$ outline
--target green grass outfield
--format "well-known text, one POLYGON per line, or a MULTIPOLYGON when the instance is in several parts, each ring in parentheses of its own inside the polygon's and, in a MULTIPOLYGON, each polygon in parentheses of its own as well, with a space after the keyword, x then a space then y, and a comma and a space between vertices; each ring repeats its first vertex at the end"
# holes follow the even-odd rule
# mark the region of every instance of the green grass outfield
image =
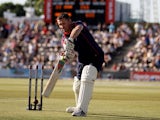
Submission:
MULTIPOLYGON (((160 82, 129 81, 119 80, 110 81, 106 80, 98 80, 95 82, 95 86, 92 100, 89 107, 88 116, 84 118, 85 117, 72 117, 71 114, 65 112, 66 107, 74 105, 74 96, 72 90, 72 80, 59 80, 54 90, 49 98, 43 98, 43 111, 32 111, 26 110, 28 101, 28 79, 20 79, 4 78, 0 78, 0 120, 160 120, 160 82)), ((46 83, 46 79, 44 83, 46 83)))

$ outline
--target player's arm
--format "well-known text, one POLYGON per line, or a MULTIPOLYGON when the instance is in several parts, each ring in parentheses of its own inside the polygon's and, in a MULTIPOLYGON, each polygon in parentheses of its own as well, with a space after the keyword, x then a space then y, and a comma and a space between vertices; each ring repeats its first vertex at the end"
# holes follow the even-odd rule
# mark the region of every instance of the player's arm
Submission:
MULTIPOLYGON (((69 39, 71 38, 73 40, 78 37, 78 36, 81 32, 83 29, 83 25, 80 24, 78 25, 74 28, 72 29, 69 39)), ((72 40, 72 42, 73 42, 73 41, 72 40)))
POLYGON ((67 59, 71 59, 76 55, 73 54, 74 52, 73 53, 74 49, 74 39, 76 39, 80 33, 82 31, 83 27, 82 25, 78 25, 72 29, 70 36, 67 41, 66 46, 66 48, 65 55, 67 59))

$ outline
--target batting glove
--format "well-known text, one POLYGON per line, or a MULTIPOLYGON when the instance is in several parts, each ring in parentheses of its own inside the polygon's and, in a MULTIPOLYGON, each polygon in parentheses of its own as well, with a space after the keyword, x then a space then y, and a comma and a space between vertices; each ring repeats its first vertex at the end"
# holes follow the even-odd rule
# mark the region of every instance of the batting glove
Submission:
POLYGON ((65 56, 66 60, 69 61, 70 61, 75 57, 74 50, 69 50, 65 51, 64 55, 65 53, 65 56))
POLYGON ((65 40, 66 42, 65 50, 67 51, 68 50, 72 50, 70 51, 74 50, 74 42, 72 38, 69 38, 65 40))
POLYGON ((74 52, 74 46, 73 39, 72 38, 68 38, 66 41, 65 53, 65 57, 70 60, 71 59, 73 59, 75 55, 74 52))

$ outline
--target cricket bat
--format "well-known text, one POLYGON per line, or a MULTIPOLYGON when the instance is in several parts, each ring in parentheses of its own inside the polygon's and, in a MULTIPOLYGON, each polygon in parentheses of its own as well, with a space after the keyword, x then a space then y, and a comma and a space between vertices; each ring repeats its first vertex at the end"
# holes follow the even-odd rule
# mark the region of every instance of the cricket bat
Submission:
POLYGON ((60 76, 65 63, 65 60, 64 59, 60 59, 60 61, 59 59, 56 65, 49 78, 49 79, 46 84, 43 90, 42 95, 45 97, 49 97, 49 96, 53 90, 57 81, 58 80, 60 76))

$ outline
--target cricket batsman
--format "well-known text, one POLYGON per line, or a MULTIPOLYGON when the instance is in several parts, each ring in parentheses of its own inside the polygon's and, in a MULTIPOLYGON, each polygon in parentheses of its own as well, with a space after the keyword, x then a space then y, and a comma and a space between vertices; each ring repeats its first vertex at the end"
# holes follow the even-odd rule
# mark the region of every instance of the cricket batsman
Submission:
POLYGON ((75 95, 75 100, 76 104, 75 107, 68 107, 65 112, 72 113, 72 116, 85 117, 87 114, 89 103, 91 99, 94 85, 94 81, 96 80, 98 72, 101 70, 103 62, 104 62, 104 53, 102 50, 95 41, 93 37, 86 26, 80 21, 72 21, 70 17, 67 13, 62 13, 57 17, 56 21, 58 25, 58 27, 62 30, 63 34, 62 39, 61 41, 64 48, 64 54, 65 58, 69 61, 73 59, 75 54, 72 53, 76 52, 78 54, 77 57, 78 61, 77 68, 77 74, 74 78, 73 86, 73 90, 75 95))

